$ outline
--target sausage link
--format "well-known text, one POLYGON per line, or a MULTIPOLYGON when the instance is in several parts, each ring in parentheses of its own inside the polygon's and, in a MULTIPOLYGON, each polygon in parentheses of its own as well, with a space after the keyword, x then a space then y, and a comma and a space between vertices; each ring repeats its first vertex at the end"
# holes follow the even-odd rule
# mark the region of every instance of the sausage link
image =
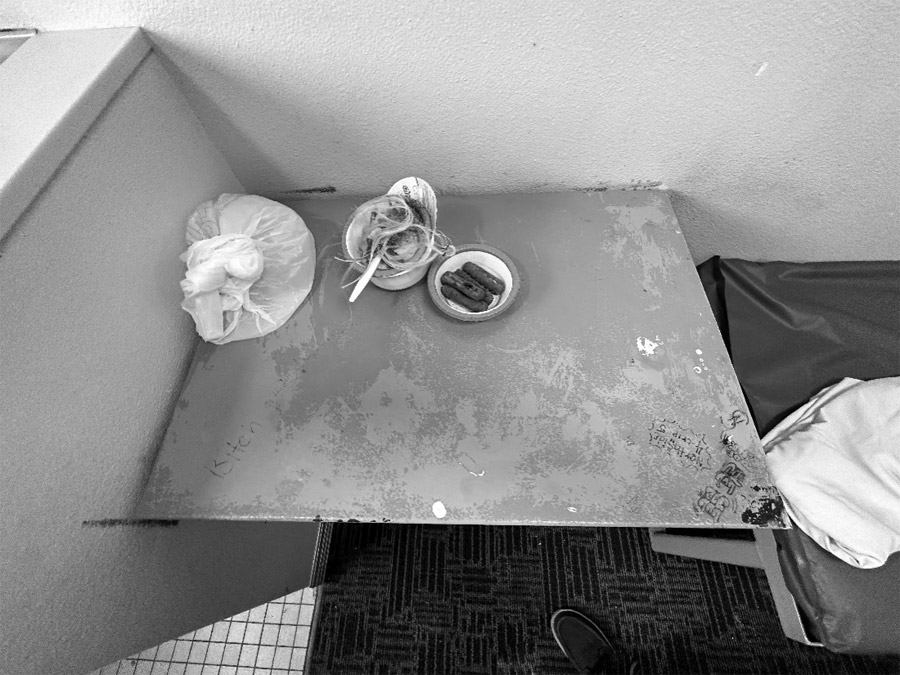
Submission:
MULTIPOLYGON (((458 277, 464 281, 471 284, 476 287, 482 289, 487 293, 491 292, 483 285, 466 272, 463 268, 459 268, 453 273, 458 277)), ((491 294, 491 298, 494 296, 491 294)))
POLYGON ((452 287, 476 302, 489 301, 488 292, 478 284, 470 282, 463 278, 455 272, 445 272, 441 278, 441 283, 452 287))
POLYGON ((459 268, 453 273, 458 277, 464 281, 471 284, 475 287, 484 290, 484 300, 490 307, 493 303, 496 296, 490 291, 468 274, 461 268, 459 268))
POLYGON ((459 291, 455 288, 446 284, 441 284, 441 292, 444 297, 474 312, 482 312, 487 310, 489 306, 487 302, 481 302, 473 300, 459 291))
POLYGON ((476 281, 492 293, 498 295, 502 294, 505 289, 505 285, 503 281, 473 262, 466 262, 462 269, 476 281))

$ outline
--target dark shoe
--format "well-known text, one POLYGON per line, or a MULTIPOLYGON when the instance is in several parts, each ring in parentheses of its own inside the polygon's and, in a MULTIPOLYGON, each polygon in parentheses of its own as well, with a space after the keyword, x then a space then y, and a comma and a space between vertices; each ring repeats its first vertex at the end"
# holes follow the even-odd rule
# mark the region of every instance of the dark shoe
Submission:
POLYGON ((551 630, 558 644, 570 661, 584 673, 604 673, 614 660, 615 651, 612 644, 595 623, 579 612, 569 609, 559 609, 551 616, 551 630))

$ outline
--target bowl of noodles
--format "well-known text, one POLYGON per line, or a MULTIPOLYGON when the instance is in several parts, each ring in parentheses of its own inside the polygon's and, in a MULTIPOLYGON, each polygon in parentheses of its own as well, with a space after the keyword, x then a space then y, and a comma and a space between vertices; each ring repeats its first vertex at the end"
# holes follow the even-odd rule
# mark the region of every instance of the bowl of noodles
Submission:
POLYGON ((434 227, 437 213, 435 193, 426 182, 416 178, 408 178, 395 184, 389 193, 366 202, 355 210, 345 226, 342 238, 343 252, 352 269, 362 273, 375 258, 380 256, 381 260, 372 276, 371 283, 383 289, 398 290, 410 287, 424 278, 432 261, 446 252, 450 241, 434 227))

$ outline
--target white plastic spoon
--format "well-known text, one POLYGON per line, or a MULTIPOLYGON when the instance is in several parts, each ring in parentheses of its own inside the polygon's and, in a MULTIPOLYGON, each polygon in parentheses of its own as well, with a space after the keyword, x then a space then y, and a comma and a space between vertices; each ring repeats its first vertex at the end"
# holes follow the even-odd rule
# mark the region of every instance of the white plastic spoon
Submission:
POLYGON ((370 263, 357 282, 350 296, 349 302, 354 302, 364 289, 371 279, 382 259, 382 255, 377 255, 370 263))

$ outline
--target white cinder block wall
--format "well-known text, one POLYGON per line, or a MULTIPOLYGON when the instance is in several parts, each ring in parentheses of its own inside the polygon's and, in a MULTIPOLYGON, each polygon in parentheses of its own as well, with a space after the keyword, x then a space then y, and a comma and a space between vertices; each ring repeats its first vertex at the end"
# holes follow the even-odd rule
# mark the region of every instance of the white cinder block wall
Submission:
MULTIPOLYGON (((306 585, 316 524, 183 522, 174 527, 131 527, 107 522, 129 517, 196 341, 192 319, 179 308, 185 220, 198 202, 241 187, 154 54, 143 60, 41 192, 0 242, 0 674, 76 675, 306 585)), ((79 51, 66 55, 66 43, 50 51, 60 73, 79 68, 79 51)), ((12 148, 6 131, 0 126, 0 147, 12 148)), ((27 45, 0 69, 24 57, 27 45)), ((0 92, 14 88, 4 79, 0 92)))
POLYGON ((900 4, 886 0, 805 0, 794 2, 581 2, 481 2, 476 0, 406 3, 393 0, 350 0, 333 4, 307 0, 221 0, 213 6, 203 0, 11 0, 0 23, 55 29, 125 25, 142 25, 171 65, 209 133, 250 191, 290 198, 292 191, 332 186, 341 194, 376 194, 402 175, 420 174, 444 192, 549 190, 661 180, 678 193, 675 203, 696 260, 715 253, 759 259, 814 260, 900 258, 897 187, 900 183, 900 86, 900 4))

